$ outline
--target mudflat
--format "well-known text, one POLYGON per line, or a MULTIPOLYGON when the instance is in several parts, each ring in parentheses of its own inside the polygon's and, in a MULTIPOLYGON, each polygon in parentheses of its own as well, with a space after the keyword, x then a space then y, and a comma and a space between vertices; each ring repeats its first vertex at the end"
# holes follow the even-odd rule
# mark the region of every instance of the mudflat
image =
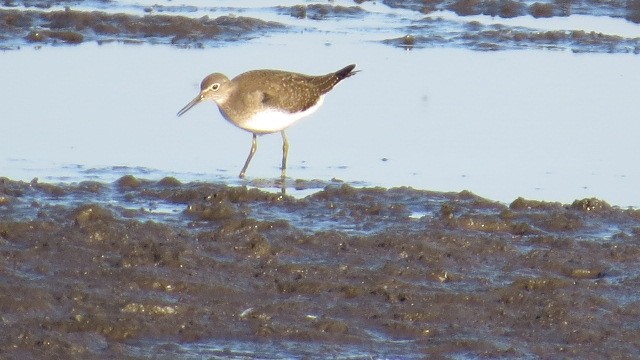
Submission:
MULTIPOLYGON (((639 355, 640 302, 638 298, 640 246, 640 211, 615 208, 598 199, 585 199, 566 204, 517 199, 508 206, 467 193, 439 193, 410 189, 354 188, 345 184, 328 184, 323 190, 301 199, 269 191, 211 183, 184 183, 169 177, 154 182, 126 175, 114 183, 84 182, 60 185, 37 182, 21 182, 3 178, 0 183, 0 305, 0 356, 4 358, 182 358, 199 355, 214 358, 278 357, 337 358, 503 357, 532 358, 566 357, 631 358, 639 355)), ((304 180, 293 184, 304 188, 304 180)))

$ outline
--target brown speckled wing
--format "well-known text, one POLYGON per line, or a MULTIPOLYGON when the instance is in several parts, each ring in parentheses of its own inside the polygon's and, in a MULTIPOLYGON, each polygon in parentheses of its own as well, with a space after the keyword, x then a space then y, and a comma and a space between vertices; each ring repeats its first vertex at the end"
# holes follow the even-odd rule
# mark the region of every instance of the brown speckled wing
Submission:
POLYGON ((354 74, 353 69, 356 65, 350 65, 337 72, 319 76, 313 76, 276 70, 268 71, 252 71, 239 75, 243 78, 242 85, 235 90, 247 94, 253 94, 254 98, 257 94, 261 94, 260 99, 261 104, 255 104, 257 108, 278 108, 293 113, 304 111, 316 104, 320 97, 329 91, 339 82, 345 78, 354 74))
POLYGON ((263 91, 263 97, 262 102, 264 107, 281 109, 293 113, 300 112, 306 110, 316 104, 323 93, 319 88, 314 85, 313 81, 314 77, 307 76, 299 74, 284 74, 275 81, 270 83, 273 85, 263 91))

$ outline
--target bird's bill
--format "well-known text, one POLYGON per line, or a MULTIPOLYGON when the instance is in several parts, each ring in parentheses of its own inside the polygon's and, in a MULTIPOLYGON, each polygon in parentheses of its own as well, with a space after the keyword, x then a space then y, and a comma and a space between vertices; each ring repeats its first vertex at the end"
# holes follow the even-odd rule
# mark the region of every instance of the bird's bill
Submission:
POLYGON ((204 99, 205 98, 201 95, 203 94, 200 94, 196 97, 178 112, 177 115, 178 117, 184 114, 185 113, 204 99))

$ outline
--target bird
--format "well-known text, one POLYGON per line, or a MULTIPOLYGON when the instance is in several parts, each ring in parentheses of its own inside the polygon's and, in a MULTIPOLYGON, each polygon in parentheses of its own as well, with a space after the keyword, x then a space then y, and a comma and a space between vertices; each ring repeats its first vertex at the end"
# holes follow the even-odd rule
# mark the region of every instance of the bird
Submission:
POLYGON ((289 145, 286 137, 285 130, 301 119, 313 113, 322 105, 325 95, 343 80, 355 74, 355 64, 351 64, 337 71, 317 76, 279 70, 264 69, 247 71, 231 79, 220 73, 212 73, 201 81, 199 94, 176 114, 179 117, 204 100, 214 100, 223 118, 239 128, 252 133, 252 144, 249 154, 238 177, 244 178, 248 167, 257 149, 257 136, 279 132, 282 134, 283 150, 281 170, 281 178, 286 178, 286 165, 289 145))

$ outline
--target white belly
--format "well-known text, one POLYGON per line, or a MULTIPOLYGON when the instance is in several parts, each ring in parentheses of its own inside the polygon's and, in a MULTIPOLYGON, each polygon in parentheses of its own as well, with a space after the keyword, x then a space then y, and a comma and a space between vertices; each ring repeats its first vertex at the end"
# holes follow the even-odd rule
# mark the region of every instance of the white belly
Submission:
POLYGON ((292 125, 297 121, 313 113, 320 107, 324 100, 324 96, 321 96, 315 105, 304 111, 296 113, 289 113, 282 111, 273 108, 259 113, 239 124, 234 123, 234 125, 251 132, 261 134, 266 134, 281 131, 292 125))

